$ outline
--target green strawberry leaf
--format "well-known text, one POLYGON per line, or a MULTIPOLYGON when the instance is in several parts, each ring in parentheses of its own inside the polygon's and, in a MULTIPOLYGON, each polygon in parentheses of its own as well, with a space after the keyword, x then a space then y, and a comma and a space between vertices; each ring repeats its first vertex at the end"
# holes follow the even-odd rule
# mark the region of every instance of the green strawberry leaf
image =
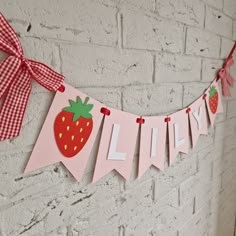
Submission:
POLYGON ((214 97, 214 96, 217 91, 215 87, 213 85, 210 89, 209 93, 210 95, 210 97, 214 97))
POLYGON ((80 97, 78 95, 77 98, 76 102, 72 100, 69 100, 70 106, 71 107, 66 107, 62 110, 73 113, 73 122, 77 120, 81 117, 88 119, 91 119, 93 117, 91 113, 90 112, 93 108, 94 105, 92 104, 87 104, 89 100, 89 97, 86 97, 84 103, 82 101, 80 97))

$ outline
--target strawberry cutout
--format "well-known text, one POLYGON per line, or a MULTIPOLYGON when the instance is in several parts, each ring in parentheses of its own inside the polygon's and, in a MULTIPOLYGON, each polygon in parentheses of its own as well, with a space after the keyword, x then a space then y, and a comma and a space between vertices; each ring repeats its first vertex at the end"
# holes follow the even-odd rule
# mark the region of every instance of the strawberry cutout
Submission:
POLYGON ((219 97, 218 92, 214 86, 213 85, 210 89, 209 94, 210 94, 209 99, 209 106, 212 113, 215 114, 217 110, 218 106, 218 101, 219 97))
POLYGON ((93 104, 88 104, 89 98, 90 97, 86 97, 84 103, 82 102, 81 98, 77 95, 77 101, 69 100, 70 106, 63 109, 57 116, 54 123, 54 134, 56 141, 58 147, 60 151, 65 157, 70 158, 74 156, 80 152, 85 145, 91 134, 93 127, 93 123, 92 114, 89 112, 93 109, 93 104))

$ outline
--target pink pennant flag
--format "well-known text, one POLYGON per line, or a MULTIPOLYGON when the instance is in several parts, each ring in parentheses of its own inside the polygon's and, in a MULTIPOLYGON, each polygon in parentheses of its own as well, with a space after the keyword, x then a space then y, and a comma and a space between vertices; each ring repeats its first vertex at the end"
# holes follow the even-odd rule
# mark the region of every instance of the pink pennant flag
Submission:
POLYGON ((138 133, 139 125, 140 124, 136 123, 137 116, 124 112, 113 109, 110 109, 110 115, 106 115, 105 118, 99 147, 95 169, 93 177, 93 182, 95 182, 102 177, 111 171, 115 170, 127 180, 130 177, 136 142, 138 133))
POLYGON ((206 90, 205 95, 205 99, 207 107, 208 113, 208 114, 210 121, 210 122, 213 127, 215 120, 217 112, 218 113, 219 113, 223 112, 223 108, 221 98, 221 96, 218 84, 215 79, 211 84, 210 87, 206 90))
POLYGON ((208 133, 207 117, 205 101, 202 96, 200 98, 196 100, 193 104, 190 105, 189 110, 189 116, 191 131, 192 147, 194 148, 197 142, 200 135, 200 134, 207 135, 208 133))
POLYGON ((64 93, 57 92, 54 99, 33 151, 26 167, 25 172, 29 172, 54 163, 62 162, 75 178, 79 181, 82 176, 97 134, 104 115, 100 111, 102 104, 82 93, 76 89, 66 84, 64 93))
POLYGON ((153 165, 159 169, 164 170, 165 147, 166 143, 166 135, 167 125, 165 121, 165 117, 159 116, 161 117, 144 117, 142 118, 146 121, 141 126, 140 148, 139 159, 138 174, 138 178, 140 178, 151 165, 153 165))
POLYGON ((169 165, 171 165, 174 161, 176 157, 179 152, 188 153, 189 141, 189 133, 188 114, 186 113, 186 109, 174 113, 168 117, 169 119, 168 124, 169 144, 169 165))

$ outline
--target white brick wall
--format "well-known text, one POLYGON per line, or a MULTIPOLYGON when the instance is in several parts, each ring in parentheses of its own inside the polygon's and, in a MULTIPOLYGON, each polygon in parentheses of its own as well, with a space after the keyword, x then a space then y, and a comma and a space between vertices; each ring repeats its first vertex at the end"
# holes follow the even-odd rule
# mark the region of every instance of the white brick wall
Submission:
MULTIPOLYGON (((67 82, 111 107, 142 115, 154 115, 173 112, 186 106, 200 96, 203 90, 215 76, 236 39, 236 0, 64 0, 39 1, 25 0, 0 0, 0 8, 20 36, 27 57, 41 61, 65 75, 67 82)), ((54 96, 33 82, 33 90, 27 110, 20 137, 0 143, 0 236, 7 236, 93 236, 147 236, 234 236, 235 226, 236 198, 235 172, 236 164, 235 154, 236 148, 236 88, 232 89, 232 97, 223 101, 225 113, 218 116, 215 128, 209 128, 209 136, 201 136, 195 149, 187 155, 181 154, 173 165, 162 172, 152 167, 140 179, 136 179, 138 159, 138 144, 136 149, 131 180, 126 182, 117 174, 112 172, 94 184, 90 184, 99 140, 97 140, 81 183, 76 182, 67 170, 59 163, 36 171, 26 175, 22 174, 53 97, 54 96)), ((230 70, 236 80, 236 65, 230 70)), ((0 60, 5 56, 0 52, 0 60)))

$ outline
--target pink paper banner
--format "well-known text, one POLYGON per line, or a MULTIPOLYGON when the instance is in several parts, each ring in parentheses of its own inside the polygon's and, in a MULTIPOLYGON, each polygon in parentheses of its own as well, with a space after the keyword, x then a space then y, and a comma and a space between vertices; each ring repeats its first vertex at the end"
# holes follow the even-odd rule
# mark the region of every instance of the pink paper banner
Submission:
POLYGON ((205 100, 201 97, 198 99, 195 102, 189 106, 190 110, 189 115, 191 131, 192 147, 194 148, 197 142, 199 137, 201 134, 206 135, 208 134, 208 129, 207 116, 205 100))
POLYGON ((25 172, 29 172, 54 163, 62 162, 75 178, 79 181, 83 174, 87 162, 101 123, 102 122, 103 114, 99 111, 103 105, 97 101, 87 96, 76 89, 66 84, 64 93, 57 92, 51 106, 44 124, 37 141, 30 158, 26 167, 25 172), (68 110, 72 109, 69 104, 75 105, 75 115, 73 118, 73 113, 68 110), (62 111, 66 106, 68 111, 62 111), (78 118, 81 115, 87 118, 78 118), (71 120, 75 118, 75 121, 71 120))
POLYGON ((93 177, 93 182, 95 182, 102 177, 111 171, 115 170, 127 180, 130 176, 132 167, 133 160, 139 125, 140 124, 136 123, 137 116, 124 112, 113 109, 110 109, 110 115, 105 117, 99 148, 97 158, 96 164, 93 177))
POLYGON ((188 153, 189 143, 189 133, 188 114, 186 113, 186 109, 179 111, 169 116, 170 117, 170 121, 168 123, 169 144, 169 165, 171 165, 174 161, 176 157, 179 152, 188 153))
POLYGON ((164 170, 165 149, 166 143, 166 137, 167 123, 163 120, 165 120, 165 117, 159 116, 161 117, 142 117, 145 121, 145 123, 141 125, 140 146, 139 160, 138 173, 138 178, 140 178, 151 165, 153 165, 159 169, 164 170))
POLYGON ((223 112, 223 108, 221 98, 221 96, 218 84, 216 81, 217 80, 214 80, 206 91, 205 93, 206 95, 206 102, 208 113, 209 119, 212 126, 213 126, 215 121, 216 115, 218 113, 219 113, 223 112))

